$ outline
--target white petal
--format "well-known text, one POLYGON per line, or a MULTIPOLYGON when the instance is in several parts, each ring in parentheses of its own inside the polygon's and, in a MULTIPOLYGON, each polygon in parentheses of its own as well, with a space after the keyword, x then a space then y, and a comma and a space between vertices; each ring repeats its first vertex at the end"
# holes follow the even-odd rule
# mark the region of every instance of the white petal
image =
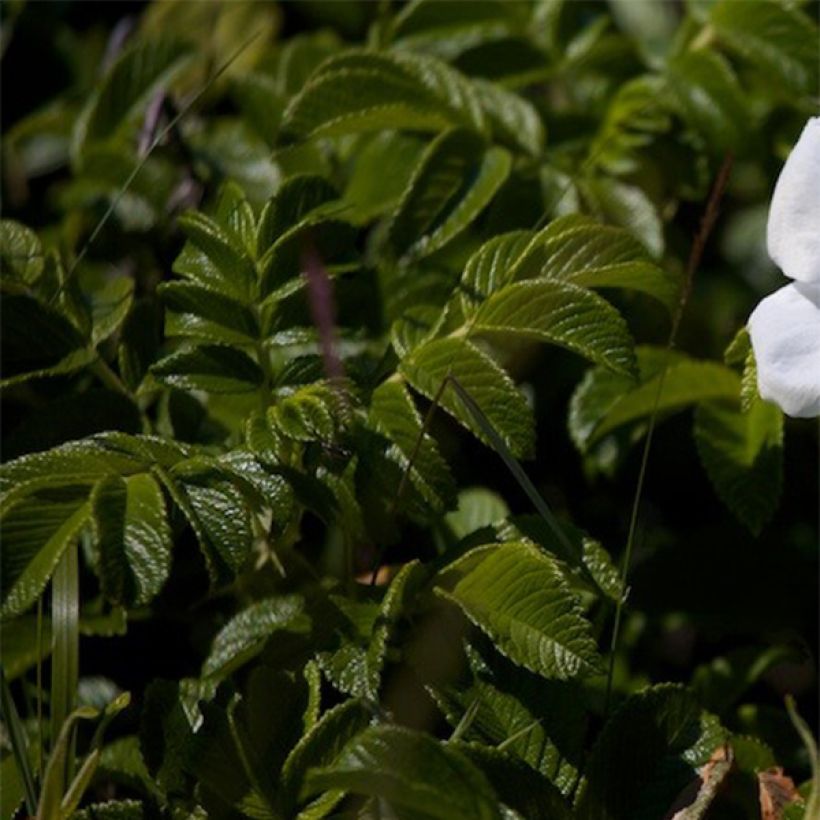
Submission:
POLYGON ((787 159, 776 184, 770 207, 767 234, 768 251, 771 258, 787 276, 795 280, 820 282, 820 116, 808 120, 797 143, 787 159))
POLYGON ((759 393, 762 397, 775 403, 788 415, 796 417, 820 417, 820 283, 795 283, 784 287, 762 300, 751 315, 748 324, 757 365, 759 393))

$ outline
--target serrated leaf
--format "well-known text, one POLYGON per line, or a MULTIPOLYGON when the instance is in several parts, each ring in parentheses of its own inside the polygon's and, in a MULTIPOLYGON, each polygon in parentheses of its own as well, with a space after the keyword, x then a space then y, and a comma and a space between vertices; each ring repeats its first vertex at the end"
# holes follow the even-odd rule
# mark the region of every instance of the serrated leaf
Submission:
MULTIPOLYGON (((459 338, 446 338, 431 341, 421 345, 404 358, 399 370, 416 390, 431 399, 437 395, 445 378, 453 375, 474 400, 516 457, 527 457, 533 452, 534 440, 532 413, 524 398, 504 371, 488 356, 466 340, 459 338)), ((451 389, 447 388, 440 394, 439 404, 483 441, 489 442, 480 426, 451 389)))
POLYGON ((299 797, 302 792, 306 777, 310 771, 316 767, 331 765, 349 741, 365 728, 371 722, 372 714, 361 700, 354 698, 329 709, 318 721, 300 740, 287 757, 282 769, 282 778, 281 801, 286 812, 293 812, 300 802, 299 797))
POLYGON ((662 222, 656 206, 644 190, 637 186, 625 183, 607 176, 597 176, 579 180, 578 187, 588 208, 600 220, 626 228, 649 252, 653 258, 658 259, 663 255, 665 244, 662 222))
POLYGON ((467 312, 510 281, 509 275, 515 269, 518 262, 533 240, 535 233, 531 231, 521 230, 499 235, 485 242, 468 260, 463 273, 460 286, 463 309, 467 312))
POLYGON ((697 769, 708 761, 715 749, 725 741, 725 734, 716 720, 701 710, 695 699, 681 687, 667 684, 654 687, 632 696, 610 719, 594 745, 586 767, 586 776, 576 804, 576 816, 581 820, 652 820, 664 815, 682 789, 697 776, 697 769))
POLYGON ((256 285, 256 273, 253 262, 246 248, 242 247, 239 241, 226 232, 214 219, 198 211, 192 211, 181 216, 177 222, 189 238, 189 242, 174 263, 174 271, 204 286, 230 297, 245 301, 253 297, 256 285))
POLYGON ((493 639, 498 649, 516 663, 548 679, 567 680, 578 677, 588 677, 601 673, 602 665, 589 624, 583 616, 579 602, 570 590, 554 559, 525 542, 509 542, 474 549, 447 567, 438 578, 437 589, 459 606, 470 619, 493 639))
POLYGON ((346 411, 345 402, 350 400, 342 386, 319 382, 304 386, 289 394, 282 397, 268 410, 267 417, 272 429, 278 434, 299 441, 332 441, 343 423, 346 411))
POLYGON ((808 16, 798 9, 770 0, 764 0, 739 6, 728 0, 721 0, 712 7, 710 21, 720 41, 763 73, 774 79, 773 86, 779 82, 786 89, 799 94, 808 95, 817 91, 819 70, 817 56, 817 26, 808 16))
POLYGON ((3 219, 0 223, 0 273, 3 279, 30 286, 34 285, 42 272, 44 265, 44 255, 40 241, 35 232, 26 226, 13 220, 3 219))
POLYGON ((314 770, 308 778, 308 786, 312 792, 338 789, 385 800, 396 812, 414 817, 421 816, 446 820, 487 820, 500 817, 494 792, 484 776, 464 755, 452 748, 441 744, 428 735, 395 726, 383 725, 366 729, 347 745, 332 765, 314 770))
POLYGON ((6 386, 33 378, 63 373, 78 369, 91 361, 94 355, 85 348, 85 340, 76 328, 64 316, 30 296, 5 294, 3 300, 3 320, 0 324, 0 350, 2 354, 2 384, 6 386))
POLYGON ((118 476, 107 477, 96 485, 91 496, 94 534, 99 557, 98 569, 103 593, 110 601, 128 606, 136 606, 148 603, 160 590, 170 571, 172 542, 163 495, 157 483, 150 475, 140 474, 124 479, 118 476))
POLYGON ((102 287, 95 289, 91 301, 91 339, 93 344, 97 345, 107 339, 119 329, 125 320, 131 308, 133 301, 134 281, 127 277, 117 277, 110 280, 102 287))
POLYGON ((571 820, 572 816, 570 806, 555 786, 548 780, 516 758, 495 748, 477 743, 466 743, 458 741, 449 744, 449 748, 455 749, 463 754, 484 773, 503 804, 528 820, 571 820))
POLYGON ((674 98, 674 105, 688 125, 703 137, 707 150, 720 157, 730 150, 735 150, 745 137, 748 127, 747 104, 736 76, 728 62, 718 53, 702 50, 690 50, 671 59, 667 66, 667 79, 674 98))
POLYGON ((259 323, 250 308, 237 300, 191 282, 177 282, 162 283, 158 290, 166 306, 165 330, 167 335, 185 337, 208 342, 245 345, 253 343, 260 337, 259 323))
MULTIPOLYGON (((629 392, 623 393, 624 385, 616 385, 612 382, 611 387, 596 389, 594 402, 583 408, 582 404, 592 398, 591 381, 584 394, 580 394, 573 410, 577 424, 582 415, 588 416, 583 425, 588 432, 583 433, 584 443, 587 448, 612 431, 631 423, 647 419, 655 408, 662 414, 679 411, 703 401, 715 399, 737 401, 741 382, 735 372, 719 363, 676 357, 665 369, 642 381, 629 392)), ((646 351, 640 351, 640 355, 646 356, 646 351)))
POLYGON ((327 60, 317 70, 299 94, 292 99, 283 116, 282 134, 289 138, 332 136, 371 130, 400 129, 439 131, 451 126, 464 126, 481 132, 485 130, 486 122, 477 97, 469 82, 458 72, 434 58, 402 53, 382 53, 363 51, 351 51, 327 60))
POLYGON ((389 228, 389 239, 396 252, 411 258, 418 258, 429 254, 442 247, 468 227, 489 202, 506 179, 511 166, 511 157, 506 150, 496 147, 486 147, 481 137, 476 133, 460 129, 444 132, 430 144, 418 165, 389 228))
POLYGON ((190 49, 178 39, 168 36, 158 36, 139 41, 125 49, 111 68, 90 101, 78 125, 75 141, 80 149, 91 143, 112 137, 119 127, 143 106, 155 90, 169 82, 184 65, 190 49))
POLYGON ((166 357, 151 367, 151 371, 158 380, 170 386, 188 390, 201 390, 211 393, 226 393, 230 394, 251 392, 261 387, 264 381, 264 376, 258 364, 241 350, 221 345, 200 345, 196 347, 181 350, 166 357))
POLYGON ((422 434, 422 420, 406 388, 402 383, 386 381, 372 393, 369 415, 371 423, 393 443, 394 449, 388 454, 394 456, 404 471, 408 469, 410 479, 428 503, 437 509, 443 509, 451 505, 455 492, 453 481, 446 463, 440 454, 433 438, 426 432, 422 434))
POLYGON ((277 191, 273 198, 266 204, 259 221, 256 245, 258 256, 262 256, 266 250, 286 233, 301 222, 320 206, 337 198, 338 194, 332 185, 321 176, 310 174, 300 174, 287 179, 277 191))
POLYGON ((489 641, 485 640, 467 649, 472 677, 469 687, 459 690, 449 689, 442 693, 445 716, 455 727, 469 710, 473 710, 474 717, 467 727, 463 738, 498 748, 519 759, 547 778, 565 795, 572 794, 579 780, 586 720, 585 705, 571 682, 548 681, 513 663, 492 649, 489 641))
POLYGON ((573 284, 555 281, 538 280, 512 284, 492 295, 477 311, 470 327, 472 333, 516 335, 560 345, 616 372, 628 375, 635 371, 634 346, 624 319, 609 303, 590 291, 573 284))
POLYGON ((42 592, 66 549, 78 540, 89 519, 88 486, 80 484, 55 488, 43 488, 29 493, 4 504, 2 515, 3 546, 0 566, 2 573, 0 613, 4 619, 22 613, 31 606, 42 592))
POLYGON ((199 540, 213 584, 229 582, 247 560, 253 539, 248 502, 235 484, 232 476, 218 465, 203 459, 190 459, 175 466, 172 471, 159 470, 156 474, 187 519, 199 540))
POLYGON ((756 535, 769 520, 778 506, 782 485, 783 414, 775 405, 756 399, 746 413, 731 404, 713 401, 701 402, 696 409, 693 432, 701 460, 717 493, 734 514, 756 535))
POLYGON ((203 676, 222 679, 260 653, 268 639, 276 632, 285 631, 300 634, 306 632, 310 625, 303 598, 299 595, 291 594, 278 596, 256 602, 242 611, 228 622, 215 637, 202 669, 203 676))
POLYGON ((513 148, 522 149, 534 156, 540 156, 544 149, 545 137, 545 129, 539 114, 533 105, 519 95, 507 90, 503 86, 482 80, 474 80, 474 87, 494 134, 498 140, 513 148))

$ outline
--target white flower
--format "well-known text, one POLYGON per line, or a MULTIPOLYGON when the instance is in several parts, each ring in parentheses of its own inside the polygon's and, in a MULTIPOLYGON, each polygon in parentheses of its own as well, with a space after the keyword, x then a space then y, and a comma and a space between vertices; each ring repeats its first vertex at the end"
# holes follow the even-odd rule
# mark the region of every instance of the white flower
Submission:
POLYGON ((820 416, 820 118, 812 118, 808 122, 781 172, 772 198, 767 229, 767 243, 770 256, 781 268, 785 275, 798 281, 784 287, 762 300, 750 317, 748 325, 757 366, 759 392, 762 397, 775 403, 788 415, 798 417, 820 416))

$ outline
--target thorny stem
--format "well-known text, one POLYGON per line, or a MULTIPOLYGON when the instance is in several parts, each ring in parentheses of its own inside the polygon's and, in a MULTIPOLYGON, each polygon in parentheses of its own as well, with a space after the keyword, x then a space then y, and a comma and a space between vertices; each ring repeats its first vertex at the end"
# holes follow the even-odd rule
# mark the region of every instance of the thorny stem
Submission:
MULTIPOLYGON (((634 546, 638 517, 660 402, 668 369, 668 358, 660 373, 643 449, 637 482, 630 517, 626 544, 621 569, 621 588, 623 592, 616 604, 607 677, 604 714, 608 715, 611 697, 615 660, 624 604, 629 594, 627 582, 634 546)), ((667 344, 667 351, 671 352, 675 347, 678 332, 684 311, 693 287, 694 276, 700 264, 706 244, 718 218, 720 203, 725 192, 733 162, 733 157, 730 152, 725 158, 718 172, 708 199, 706 208, 689 254, 679 301, 673 320, 667 344)))

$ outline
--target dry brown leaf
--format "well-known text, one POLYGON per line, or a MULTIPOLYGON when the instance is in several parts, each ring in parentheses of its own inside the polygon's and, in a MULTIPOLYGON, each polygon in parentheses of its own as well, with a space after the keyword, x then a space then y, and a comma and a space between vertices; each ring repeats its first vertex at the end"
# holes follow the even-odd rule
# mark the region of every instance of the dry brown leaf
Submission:
POLYGON ((784 774, 782 768, 776 767, 758 773, 760 807, 762 820, 782 820, 784 810, 789 804, 802 800, 792 779, 784 774))
POLYGON ((715 750, 709 760, 698 771, 698 778, 692 781, 680 794, 663 820, 699 820, 704 814, 716 795, 720 786, 732 767, 734 756, 731 748, 728 744, 724 744, 715 750))

